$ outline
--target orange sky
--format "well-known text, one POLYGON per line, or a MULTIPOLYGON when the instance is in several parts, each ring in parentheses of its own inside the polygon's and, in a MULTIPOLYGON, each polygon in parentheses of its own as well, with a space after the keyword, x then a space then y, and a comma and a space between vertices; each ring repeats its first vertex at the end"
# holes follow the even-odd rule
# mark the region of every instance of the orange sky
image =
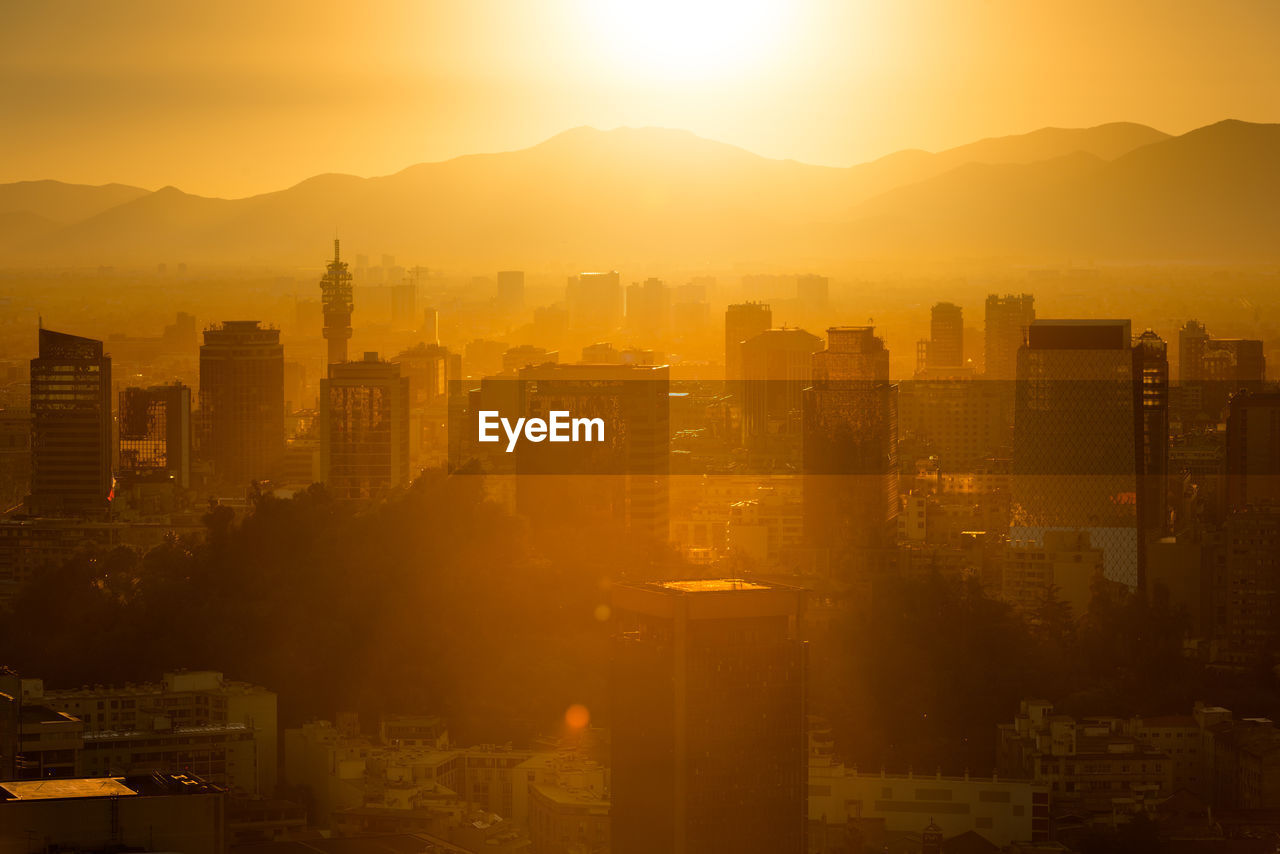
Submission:
POLYGON ((686 0, 420 0, 359 3, 227 0, 197 4, 155 0, 97 3, 44 0, 8 6, 0 33, 0 182, 47 177, 86 183, 116 181, 154 188, 169 184, 206 195, 238 196, 278 189, 323 171, 381 175, 427 159, 524 147, 572 126, 655 125, 684 128, 770 156, 845 166, 909 146, 937 150, 987 136, 1121 120, 1138 121, 1175 133, 1227 117, 1280 121, 1280 3, 1115 0, 686 0))

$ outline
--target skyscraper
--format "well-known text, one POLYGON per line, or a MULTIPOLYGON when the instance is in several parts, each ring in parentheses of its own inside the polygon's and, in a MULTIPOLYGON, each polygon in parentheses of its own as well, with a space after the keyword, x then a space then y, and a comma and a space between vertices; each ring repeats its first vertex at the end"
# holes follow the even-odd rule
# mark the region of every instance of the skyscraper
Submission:
POLYGON ((1263 341, 1255 339, 1221 339, 1211 337, 1203 324, 1191 319, 1179 331, 1179 373, 1183 414, 1191 419, 1218 423, 1232 395, 1243 389, 1255 392, 1261 391, 1265 377, 1265 358, 1263 341))
MULTIPOLYGON (((516 393, 518 416, 547 419, 552 411, 568 412, 573 417, 603 419, 604 427, 602 443, 522 443, 516 451, 517 501, 520 511, 533 520, 545 522, 573 520, 575 524, 590 526, 592 520, 607 521, 642 538, 664 542, 668 534, 668 486, 670 439, 669 367, 620 364, 564 364, 549 363, 521 368, 516 393)), ((510 399, 506 380, 496 380, 499 386, 492 394, 510 399)))
POLYGON ((1160 469, 1167 458, 1167 367, 1163 342, 1153 334, 1131 341, 1129 320, 1035 320, 1028 329, 1027 345, 1019 351, 1014 424, 1011 538, 1040 542, 1045 530, 1088 530, 1092 545, 1103 550, 1105 577, 1135 588, 1143 584, 1143 546, 1149 527, 1163 526, 1161 505, 1145 488, 1163 489, 1160 469))
POLYGON ((814 274, 805 274, 797 277, 796 286, 797 301, 802 311, 820 311, 827 307, 829 300, 829 281, 827 277, 814 274))
POLYGON ((804 608, 801 590, 733 578, 614 586, 613 595, 612 849, 617 854, 696 854, 719 851, 741 854, 800 854, 805 851, 807 817, 806 648, 796 629, 804 608))
POLYGON ((498 271, 497 276, 497 298, 499 307, 503 312, 511 313, 523 310, 525 303, 525 275, 523 271, 498 271))
POLYGON ((937 371, 960 368, 964 364, 963 347, 963 316, 961 307, 951 303, 943 303, 935 304, 931 311, 931 329, 925 364, 926 370, 937 371))
POLYGON ((620 326, 623 318, 623 294, 618 271, 604 272, 586 272, 568 278, 566 297, 570 326, 575 330, 594 333, 610 332, 620 326))
POLYGON ((1141 533, 1140 544, 1140 567, 1145 569, 1147 542, 1165 536, 1169 527, 1169 424, 1170 420, 1169 367, 1166 342, 1148 328, 1133 341, 1134 370, 1139 422, 1136 437, 1140 443, 1137 451, 1139 470, 1138 510, 1141 533))
POLYGON ((212 462, 214 477, 224 485, 244 485, 247 481, 269 479, 278 471, 284 449, 283 354, 279 330, 262 326, 259 321, 225 321, 206 330, 200 352, 200 377, 199 402, 205 431, 203 454, 212 462))
POLYGON ((31 493, 27 509, 34 515, 104 516, 108 512, 112 483, 111 358, 105 355, 101 341, 43 329, 39 330, 39 356, 30 363, 32 435, 31 493))
POLYGON ((353 293, 352 276, 348 269, 347 263, 340 260, 340 240, 334 239, 334 256, 320 282, 324 323, 323 336, 328 341, 327 364, 333 364, 347 361, 347 342, 352 337, 351 319, 353 308, 353 293))
POLYGON ((626 289, 626 320, 629 331, 647 343, 652 343, 654 339, 667 332, 670 321, 670 291, 660 279, 650 278, 641 283, 634 283, 626 289))
POLYGON ((410 481, 410 429, 409 414, 410 378, 401 374, 400 364, 379 361, 377 353, 366 352, 363 361, 331 364, 328 378, 321 381, 320 437, 321 445, 321 478, 335 498, 342 500, 359 500, 379 497, 410 481))
POLYGON ((742 417, 744 441, 749 446, 760 450, 785 454, 798 449, 803 391, 812 377, 812 355, 822 347, 822 340, 801 328, 769 329, 742 343, 742 364, 743 386, 742 417))
POLYGON ((139 482, 165 481, 183 489, 190 487, 192 431, 190 389, 180 383, 143 388, 129 387, 120 391, 118 416, 120 470, 122 478, 139 482))
POLYGON ((1245 391, 1231 397, 1226 423, 1226 506, 1230 512, 1268 504, 1280 506, 1280 393, 1252 393, 1245 391))
POLYGON ((741 398, 742 394, 741 383, 743 379, 742 356, 742 346, 745 341, 772 328, 772 314, 770 306, 764 303, 749 302, 727 306, 725 316, 725 347, 724 356, 726 389, 741 398))
POLYGON ((889 382, 889 352, 872 327, 845 327, 828 329, 827 349, 812 355, 812 384, 803 394, 803 463, 806 542, 835 556, 891 545, 898 506, 897 433, 898 388, 889 382))
POLYGON ((1028 328, 1035 318, 1034 297, 1029 294, 999 296, 991 293, 987 298, 985 308, 985 329, 984 333, 985 375, 987 379, 1010 381, 1016 378, 1018 352, 1023 343, 1028 328))

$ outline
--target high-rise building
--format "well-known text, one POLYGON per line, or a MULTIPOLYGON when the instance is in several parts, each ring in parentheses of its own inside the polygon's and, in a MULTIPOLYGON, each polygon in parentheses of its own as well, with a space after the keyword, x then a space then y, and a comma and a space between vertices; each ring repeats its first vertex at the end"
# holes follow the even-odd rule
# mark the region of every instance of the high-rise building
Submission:
POLYGON ((542 364, 521 368, 516 389, 507 388, 511 381, 499 379, 490 397, 514 400, 520 416, 547 419, 552 411, 568 412, 572 418, 600 418, 603 423, 603 441, 558 444, 522 442, 516 450, 517 502, 520 511, 536 522, 572 521, 587 528, 595 521, 607 522, 645 539, 665 541, 668 534, 668 485, 670 441, 669 392, 669 367, 628 364, 542 364))
POLYGON ((733 578, 614 586, 613 595, 612 850, 617 854, 732 852, 736 854, 800 854, 805 851, 807 818, 806 649, 796 630, 803 611, 802 590, 733 578))
POLYGON ((1280 506, 1280 393, 1252 393, 1245 391, 1232 396, 1229 404, 1226 425, 1226 507, 1232 511, 1268 504, 1280 506))
POLYGON ((566 296, 570 326, 575 330, 589 332, 609 332, 621 325, 623 317, 623 294, 618 271, 603 272, 585 272, 568 278, 566 296))
POLYGON ((39 354, 30 364, 32 434, 31 447, 31 492, 28 508, 33 515, 103 516, 108 512, 112 485, 111 358, 105 355, 101 341, 43 329, 39 329, 39 354))
POLYGON ((797 446, 800 434, 803 391, 812 378, 812 355, 823 347, 821 338, 799 328, 769 329, 742 343, 743 400, 742 417, 744 440, 749 447, 785 452, 793 445, 797 446))
POLYGON ((741 398, 741 383, 743 379, 742 356, 742 346, 744 342, 772 328, 772 313, 769 304, 754 302, 730 305, 726 308, 725 319, 725 343, 724 360, 727 389, 741 398))
POLYGON ((1011 539, 1041 541, 1046 529, 1088 530, 1093 546, 1104 550, 1105 578, 1134 587, 1142 585, 1144 544, 1149 534, 1163 530, 1163 500, 1152 497, 1163 490, 1163 467, 1167 467, 1167 362, 1162 341, 1152 333, 1132 341, 1129 320, 1034 320, 1028 330, 1027 343, 1019 352, 1014 424, 1011 539))
POLYGON ((1166 342, 1148 328, 1133 341, 1134 370, 1139 422, 1136 437, 1140 443, 1138 450, 1139 482, 1138 508, 1140 532, 1140 567, 1146 568, 1146 547, 1149 541, 1163 537, 1169 532, 1169 471, 1170 419, 1169 366, 1166 342))
POLYGON ((498 271, 497 276, 497 298, 499 308, 507 313, 523 311, 525 303, 525 275, 523 271, 498 271))
POLYGON ((828 329, 827 348, 812 355, 812 384, 803 394, 803 460, 806 539, 810 546, 841 557, 862 550, 883 548, 892 544, 898 510, 897 423, 898 388, 889 381, 889 352, 872 327, 845 327, 828 329))
POLYGON ((1243 389, 1256 392, 1262 390, 1266 367, 1263 341, 1255 339, 1220 339, 1211 337, 1203 324, 1191 319, 1179 331, 1179 375, 1183 414, 1195 420, 1218 422, 1232 395, 1243 389))
POLYGON ((206 329, 200 352, 199 405, 203 430, 203 454, 212 463, 214 477, 224 485, 242 485, 251 480, 269 479, 277 474, 284 452, 283 352, 279 330, 262 326, 259 321, 226 321, 206 329))
POLYGON ((626 320, 628 329, 635 335, 650 343, 653 339, 667 331, 669 325, 671 304, 670 291, 660 279, 650 278, 641 283, 634 283, 626 289, 626 320))
POLYGON ((985 330, 984 339, 985 377, 990 380, 1012 381, 1016 378, 1018 351, 1023 344, 1027 330, 1035 318, 1034 297, 1026 293, 1018 295, 988 295, 985 306, 985 330))
POLYGON ((959 369, 964 363, 964 350, 963 317, 961 307, 951 303, 938 303, 931 309, 931 323, 930 340, 926 342, 923 367, 928 371, 936 372, 959 369))
POLYGON ((359 500, 379 497, 410 481, 410 378, 401 374, 400 364, 378 360, 378 353, 366 352, 362 361, 330 365, 329 377, 321 382, 320 440, 321 444, 321 478, 332 495, 339 500, 359 500))
POLYGON ((1221 532, 1209 550, 1209 628, 1216 660, 1238 665, 1247 665, 1270 660, 1280 636, 1280 504, 1260 504, 1229 510, 1224 519, 1221 532))
POLYGON ((183 489, 190 487, 192 431, 191 416, 191 390, 180 383, 144 388, 130 387, 120 391, 118 416, 119 430, 119 459, 121 478, 137 482, 165 481, 183 489))
POLYGON ((324 323, 323 336, 328 341, 327 364, 347 362, 347 342, 352 337, 351 318, 353 307, 353 291, 352 276, 348 269, 347 263, 340 260, 340 242, 334 239, 334 256, 320 282, 324 323))
POLYGON ((805 274, 797 277, 796 284, 797 301, 801 309, 811 311, 825 309, 829 301, 829 281, 827 277, 813 274, 805 274))

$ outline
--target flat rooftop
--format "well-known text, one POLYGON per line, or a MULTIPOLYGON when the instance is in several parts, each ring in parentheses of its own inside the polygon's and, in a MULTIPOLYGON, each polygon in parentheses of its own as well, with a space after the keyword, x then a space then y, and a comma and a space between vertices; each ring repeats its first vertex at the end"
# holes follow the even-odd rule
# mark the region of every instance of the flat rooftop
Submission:
POLYGON ((712 579, 658 582, 658 586, 671 590, 688 593, 711 592, 722 592, 748 590, 764 590, 771 589, 771 585, 739 579, 727 578, 725 579, 712 579))
POLYGON ((38 800, 136 796, 137 792, 125 784, 122 776, 108 778, 76 778, 25 780, 0 782, 0 789, 7 795, 6 800, 38 800))

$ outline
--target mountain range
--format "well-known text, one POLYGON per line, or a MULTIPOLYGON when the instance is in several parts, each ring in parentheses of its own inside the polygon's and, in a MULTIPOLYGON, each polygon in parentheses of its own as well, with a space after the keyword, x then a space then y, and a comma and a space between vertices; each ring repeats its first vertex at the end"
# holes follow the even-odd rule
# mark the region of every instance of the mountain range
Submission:
POLYGON ((1280 254, 1280 125, 1227 120, 1174 137, 1138 124, 1117 123, 1084 129, 1047 128, 1024 135, 987 139, 941 152, 905 151, 849 168, 834 168, 766 158, 683 131, 653 128, 572 129, 528 149, 415 165, 389 176, 318 175, 285 190, 239 199, 202 198, 169 186, 154 192, 116 184, 97 187, 38 181, 0 185, 0 249, 10 265, 154 264, 160 262, 319 266, 335 233, 358 252, 390 253, 435 267, 588 269, 635 265, 722 268, 739 262, 833 270, 863 260, 933 261, 987 259, 1034 263, 1076 260, 1147 262, 1273 262, 1280 254))

